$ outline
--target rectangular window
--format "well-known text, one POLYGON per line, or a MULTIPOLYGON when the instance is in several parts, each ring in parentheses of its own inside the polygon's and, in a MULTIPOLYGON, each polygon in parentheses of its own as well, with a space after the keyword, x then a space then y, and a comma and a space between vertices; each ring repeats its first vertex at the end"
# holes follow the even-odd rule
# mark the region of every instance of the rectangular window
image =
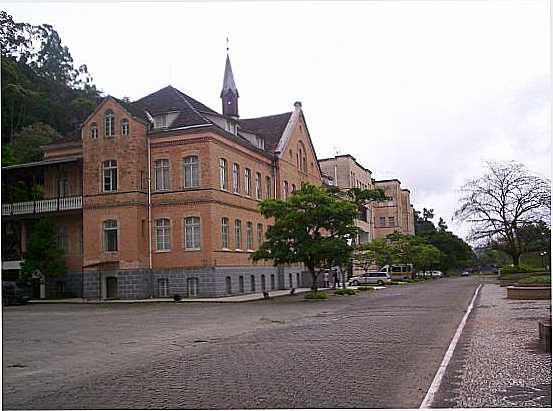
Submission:
POLYGON ((385 227, 386 225, 386 217, 379 217, 379 224, 381 227, 385 227))
POLYGON ((283 196, 285 200, 288 198, 289 192, 289 185, 287 181, 284 181, 284 187, 283 196))
POLYGON ((200 249, 200 238, 201 240, 200 231, 200 217, 189 217, 185 219, 185 249, 200 249))
POLYGON ((164 218, 155 220, 156 240, 156 249, 159 251, 169 251, 171 247, 170 242, 170 236, 171 238, 170 229, 170 223, 169 219, 164 218))
POLYGON ((69 196, 69 181, 67 177, 63 176, 58 179, 58 195, 60 198, 69 196))
POLYGON ((258 247, 262 244, 263 240, 263 227, 261 223, 257 224, 257 237, 258 247))
POLYGON ((251 196, 251 183, 252 179, 251 170, 247 168, 245 170, 245 186, 244 184, 245 193, 247 196, 251 196))
POLYGON ((68 227, 64 225, 58 228, 57 238, 57 242, 58 248, 60 248, 66 254, 68 253, 69 249, 69 244, 68 227))
POLYGON ((117 160, 108 160, 103 162, 103 191, 108 192, 117 191, 117 160))
POLYGON ((190 188, 199 187, 199 161, 197 156, 190 156, 183 159, 183 164, 184 186, 186 188, 190 188))
POLYGON ((118 225, 116 220, 107 220, 103 222, 104 244, 104 251, 109 252, 113 252, 118 251, 118 225))
POLYGON ((156 191, 169 190, 169 159, 161 159, 155 161, 155 180, 156 184, 155 187, 156 191))
POLYGON ((247 241, 246 248, 249 250, 253 250, 253 226, 252 222, 247 222, 247 241))
POLYGON ((239 193, 240 191, 240 168, 238 164, 237 163, 233 163, 233 192, 235 193, 239 193))
POLYGON ((267 199, 271 198, 271 191, 272 193, 271 186, 271 178, 268 176, 266 176, 265 179, 265 194, 267 199))
POLYGON ((227 163, 225 159, 220 159, 219 162, 220 185, 221 190, 227 190, 228 186, 227 185, 227 163))
POLYGON ((255 180, 256 186, 256 197, 259 201, 260 200, 262 196, 261 181, 261 175, 260 173, 256 173, 256 182, 255 180))
POLYGON ((394 227, 395 225, 395 217, 388 217, 388 224, 390 227, 394 227))
POLYGON ((221 227, 222 248, 227 249, 229 248, 229 222, 228 218, 224 217, 222 218, 221 227))
POLYGON ((241 221, 237 219, 236 221, 235 219, 235 248, 237 249, 241 249, 241 221))

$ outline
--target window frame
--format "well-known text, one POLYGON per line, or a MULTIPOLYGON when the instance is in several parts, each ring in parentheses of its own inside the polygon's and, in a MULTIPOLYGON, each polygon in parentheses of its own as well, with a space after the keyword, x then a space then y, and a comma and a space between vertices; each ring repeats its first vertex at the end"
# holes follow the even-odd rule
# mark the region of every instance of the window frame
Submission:
POLYGON ((128 137, 130 133, 130 123, 128 119, 127 118, 123 118, 121 121, 121 135, 125 137, 128 137))
POLYGON ((104 137, 107 138, 113 138, 115 135, 115 116, 114 112, 110 109, 109 109, 105 111, 104 116, 104 137), (109 124, 109 130, 108 127, 108 122, 109 124))
POLYGON ((242 239, 241 234, 242 236, 241 224, 241 220, 239 219, 235 219, 235 246, 235 250, 240 251, 242 251, 242 239))
POLYGON ((118 169, 117 160, 107 160, 103 161, 102 166, 102 192, 106 192, 106 193, 118 191, 118 169), (109 184, 110 188, 106 190, 106 178, 109 178, 109 184))
POLYGON ((154 184, 155 182, 154 190, 155 192, 169 191, 171 186, 170 160, 166 158, 154 159, 154 184), (164 187, 159 187, 158 185, 161 181, 164 187), (158 173, 162 172, 161 173, 161 180, 158 177, 158 173), (165 164, 161 162, 166 162, 166 165, 157 165, 160 164, 165 164), (165 182, 167 184, 165 187, 165 182))
POLYGON ((200 187, 200 161, 198 155, 190 155, 182 158, 183 183, 183 188, 191 189, 200 187), (190 185, 187 185, 187 178, 189 172, 190 174, 190 185), (195 158, 195 162, 191 161, 195 158))
POLYGON ((172 248, 172 239, 171 220, 166 217, 162 217, 155 220, 154 224, 155 238, 156 252, 170 252, 172 248), (167 248, 160 248, 160 239, 162 240, 161 243, 167 248), (162 233, 160 237, 160 232, 164 232, 162 233))
POLYGON ((231 249, 230 248, 229 241, 229 226, 230 226, 228 217, 222 217, 221 220, 221 241, 222 249, 227 250, 231 249))
POLYGON ((244 173, 244 187, 245 195, 247 196, 251 196, 251 192, 252 174, 251 169, 247 168, 245 168, 244 173))
POLYGON ((256 188, 256 198, 257 200, 261 200, 262 198, 262 188, 261 173, 257 172, 256 175, 256 182, 255 180, 256 188))
POLYGON ((246 224, 246 250, 249 251, 253 251, 254 244, 253 229, 253 223, 249 220, 246 224))
POLYGON ((184 231, 184 249, 188 251, 197 251, 201 250, 202 238, 202 230, 201 217, 196 215, 184 217, 183 223, 184 231), (191 246, 188 245, 189 235, 189 228, 191 229, 190 238, 191 242, 191 246), (191 223, 187 224, 190 219, 191 223))
POLYGON ((221 190, 228 191, 228 163, 226 159, 224 158, 219 158, 219 185, 221 190))
POLYGON ((240 193, 240 166, 238 163, 234 162, 232 168, 232 189, 233 193, 238 194, 240 193))
POLYGON ((119 250, 119 237, 118 233, 119 231, 119 227, 118 220, 114 219, 108 219, 102 221, 102 237, 103 245, 102 243, 103 252, 108 253, 117 253, 119 250), (108 233, 114 233, 115 239, 114 246, 115 244, 115 249, 107 249, 111 239, 108 238, 108 233), (114 223, 115 226, 107 227, 107 223, 114 223))

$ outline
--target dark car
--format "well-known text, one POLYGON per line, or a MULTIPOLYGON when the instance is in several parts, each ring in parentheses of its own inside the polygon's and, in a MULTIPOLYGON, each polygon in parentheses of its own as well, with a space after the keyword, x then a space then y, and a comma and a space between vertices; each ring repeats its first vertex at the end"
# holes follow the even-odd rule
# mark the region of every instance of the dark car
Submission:
POLYGON ((27 289, 14 281, 3 281, 2 284, 2 305, 8 305, 23 304, 27 303, 30 299, 29 293, 27 289))

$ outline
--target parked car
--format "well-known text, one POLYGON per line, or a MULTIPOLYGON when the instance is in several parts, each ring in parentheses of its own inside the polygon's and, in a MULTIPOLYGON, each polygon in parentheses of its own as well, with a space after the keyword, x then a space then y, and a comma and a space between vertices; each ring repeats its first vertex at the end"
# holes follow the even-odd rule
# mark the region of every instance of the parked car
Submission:
POLYGON ((363 285, 382 285, 391 283, 391 279, 390 275, 386 272, 369 272, 361 275, 353 277, 350 279, 348 284, 352 286, 363 285))
POLYGON ((461 276, 470 276, 470 272, 468 271, 463 271, 461 274, 461 276))
POLYGON ((7 305, 24 304, 28 302, 30 298, 28 290, 22 287, 14 281, 2 281, 2 305, 7 305))
POLYGON ((431 271, 430 274, 431 272, 430 276, 433 278, 439 278, 443 277, 443 273, 441 271, 437 270, 435 271, 431 271))

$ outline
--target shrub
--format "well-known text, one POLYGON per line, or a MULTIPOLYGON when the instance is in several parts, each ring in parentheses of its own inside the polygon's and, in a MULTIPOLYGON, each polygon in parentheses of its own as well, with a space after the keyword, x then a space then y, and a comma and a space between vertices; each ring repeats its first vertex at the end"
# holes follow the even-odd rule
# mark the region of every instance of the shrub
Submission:
POLYGON ((527 273, 543 271, 543 269, 539 268, 534 268, 523 265, 518 265, 520 266, 505 266, 501 267, 501 275, 506 274, 523 273, 527 273))
POLYGON ((304 294, 304 299, 311 300, 320 300, 327 299, 327 294, 324 292, 315 292, 311 291, 304 294))
POLYGON ((374 290, 374 287, 368 286, 360 286, 356 289, 359 291, 370 291, 374 290))
POLYGON ((517 282, 520 284, 551 284, 551 277, 548 275, 544 275, 542 276, 532 276, 524 278, 522 278, 517 282))
POLYGON ((347 289, 338 289, 335 291, 335 295, 354 295, 356 294, 355 290, 350 288, 345 288, 347 289))
POLYGON ((175 294, 173 297, 174 301, 176 301, 177 302, 182 300, 182 296, 178 295, 180 294, 175 294))

